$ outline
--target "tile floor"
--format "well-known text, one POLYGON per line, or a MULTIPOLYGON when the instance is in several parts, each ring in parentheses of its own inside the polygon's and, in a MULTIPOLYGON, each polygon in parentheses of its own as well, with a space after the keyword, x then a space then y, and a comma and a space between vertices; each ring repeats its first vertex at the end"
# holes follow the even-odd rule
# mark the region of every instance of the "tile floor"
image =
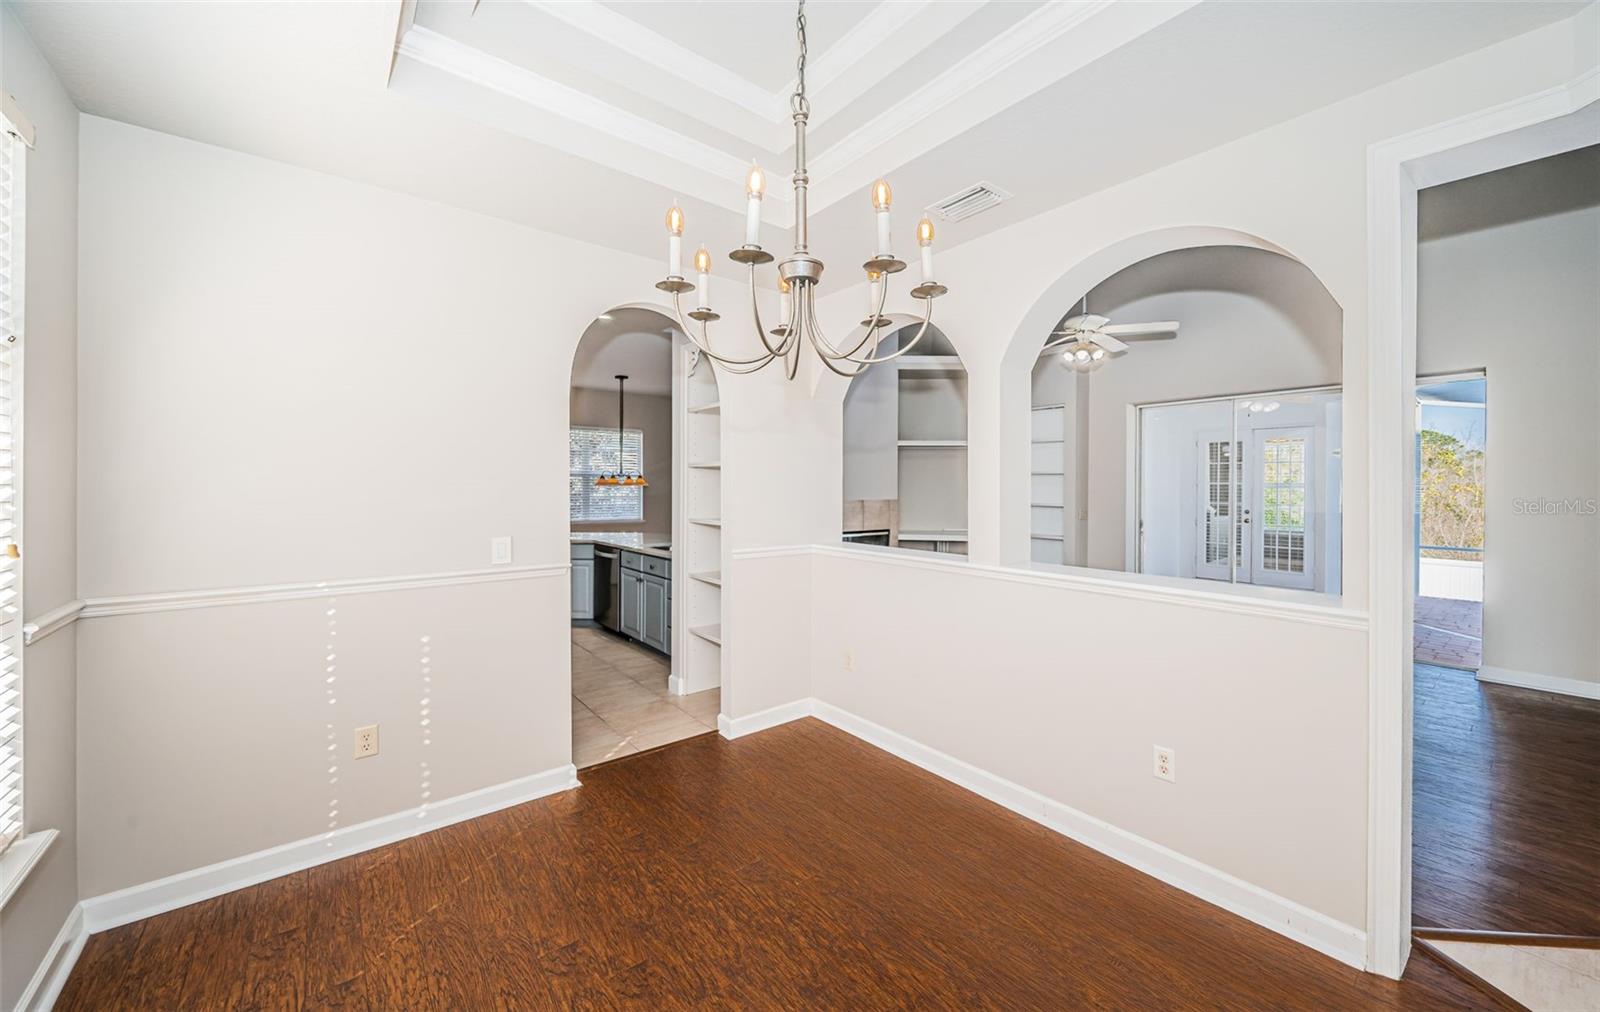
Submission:
POLYGON ((1420 662, 1477 671, 1482 662, 1482 603, 1478 602, 1426 597, 1418 597, 1415 602, 1414 621, 1414 658, 1420 662))
POLYGON ((580 768, 715 730, 720 706, 719 688, 683 696, 668 695, 669 658, 597 627, 572 627, 572 699, 574 764, 580 768))
POLYGON ((1437 948, 1535 1012, 1571 1012, 1600 1008, 1600 950, 1588 949, 1435 941, 1437 948))

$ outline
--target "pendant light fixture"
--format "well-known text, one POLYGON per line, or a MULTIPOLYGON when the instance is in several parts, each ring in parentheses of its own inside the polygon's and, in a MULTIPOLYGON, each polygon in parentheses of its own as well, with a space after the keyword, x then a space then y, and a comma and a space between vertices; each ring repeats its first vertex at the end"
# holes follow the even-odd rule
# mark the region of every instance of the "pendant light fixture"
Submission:
POLYGON ((890 210, 893 190, 885 179, 878 179, 869 192, 875 215, 876 252, 863 265, 870 295, 863 336, 834 345, 822 332, 814 302, 824 263, 809 251, 806 134, 810 109, 806 88, 808 47, 805 0, 799 0, 795 21, 798 47, 796 86, 789 103, 795 131, 793 185, 795 213, 793 250, 777 264, 781 306, 779 326, 766 331, 758 310, 756 267, 774 262, 776 256, 759 246, 759 229, 766 178, 759 166, 753 163, 746 177, 746 215, 745 244, 729 253, 729 258, 749 270, 751 321, 761 349, 750 356, 734 357, 712 350, 708 324, 721 318, 710 306, 711 253, 701 245, 691 260, 698 283, 686 280, 683 261, 684 213, 676 204, 667 213, 669 275, 655 286, 669 295, 683 331, 697 353, 713 359, 726 373, 752 373, 774 362, 781 362, 790 380, 796 378, 802 343, 809 343, 825 366, 841 376, 857 376, 872 366, 910 353, 930 327, 933 300, 948 291, 934 279, 933 260, 934 227, 925 215, 917 224, 917 240, 920 250, 921 282, 908 293, 924 303, 921 323, 914 336, 892 352, 877 354, 878 342, 896 323, 884 314, 889 278, 908 266, 891 252, 890 210), (681 297, 698 290, 697 306, 685 315, 681 297))
POLYGON ((615 376, 619 384, 618 409, 618 453, 617 470, 613 473, 602 474, 595 481, 596 486, 648 487, 648 482, 641 472, 629 473, 624 468, 624 384, 629 377, 625 374, 619 374, 615 376))

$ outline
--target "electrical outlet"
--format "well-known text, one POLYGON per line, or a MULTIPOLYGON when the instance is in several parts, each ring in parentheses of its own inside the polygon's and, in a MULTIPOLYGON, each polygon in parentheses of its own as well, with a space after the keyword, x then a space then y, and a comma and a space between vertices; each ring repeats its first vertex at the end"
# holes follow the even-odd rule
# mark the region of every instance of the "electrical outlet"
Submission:
POLYGON ((844 671, 849 672, 854 671, 854 664, 853 651, 846 651, 843 656, 842 661, 842 667, 844 671))
POLYGON ((379 751, 378 724, 355 728, 355 739, 354 758, 358 759, 377 755, 379 751))
POLYGON ((1173 749, 1157 745, 1154 748, 1154 767, 1153 772, 1155 777, 1170 782, 1175 782, 1175 753, 1173 749))
POLYGON ((512 540, 511 536, 496 536, 491 539, 491 565, 509 565, 513 562, 512 540))

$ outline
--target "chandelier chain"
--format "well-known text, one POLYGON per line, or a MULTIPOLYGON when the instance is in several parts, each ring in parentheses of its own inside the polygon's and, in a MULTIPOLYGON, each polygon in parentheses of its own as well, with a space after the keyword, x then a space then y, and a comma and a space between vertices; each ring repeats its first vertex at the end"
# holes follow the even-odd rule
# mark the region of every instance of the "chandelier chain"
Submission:
POLYGON ((806 31, 805 0, 799 0, 796 21, 798 45, 797 72, 797 87, 791 98, 791 111, 798 115, 809 115, 809 104, 806 94, 805 76, 807 55, 807 35, 806 31))

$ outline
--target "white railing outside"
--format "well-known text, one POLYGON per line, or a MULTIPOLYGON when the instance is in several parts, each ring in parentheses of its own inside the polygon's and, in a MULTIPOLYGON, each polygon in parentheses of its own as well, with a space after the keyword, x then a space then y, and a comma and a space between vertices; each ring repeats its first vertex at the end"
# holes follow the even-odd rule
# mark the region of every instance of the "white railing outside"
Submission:
POLYGON ((1417 592, 1418 596, 1482 602, 1483 598, 1483 562, 1452 559, 1421 558, 1417 592))

